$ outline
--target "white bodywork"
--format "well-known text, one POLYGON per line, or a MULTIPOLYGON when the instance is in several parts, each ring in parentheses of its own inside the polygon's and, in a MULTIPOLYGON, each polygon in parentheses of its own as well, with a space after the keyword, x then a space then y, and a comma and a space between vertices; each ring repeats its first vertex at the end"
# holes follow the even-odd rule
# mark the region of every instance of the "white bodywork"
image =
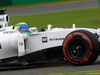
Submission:
MULTIPOLYGON (((4 25, 2 26, 4 27, 0 29, 0 59, 3 59, 13 57, 18 56, 18 57, 26 55, 30 53, 31 53, 41 50, 54 47, 61 46, 62 46, 63 41, 66 36, 71 32, 77 30, 87 30, 93 33, 98 33, 96 34, 100 35, 100 31, 95 29, 81 28, 75 28, 75 25, 73 25, 73 28, 52 28, 51 30, 51 27, 53 26, 49 25, 47 30, 43 32, 38 32, 36 28, 37 27, 31 28, 30 27, 31 34, 23 34, 18 31, 19 30, 15 30, 14 31, 13 26, 9 26, 8 28, 7 23, 9 23, 4 20, 0 20, 1 21, 0 24, 4 25)), ((0 19, 4 18, 5 20, 4 16, 0 16, 0 19)), ((100 41, 100 38, 97 39, 100 41)))

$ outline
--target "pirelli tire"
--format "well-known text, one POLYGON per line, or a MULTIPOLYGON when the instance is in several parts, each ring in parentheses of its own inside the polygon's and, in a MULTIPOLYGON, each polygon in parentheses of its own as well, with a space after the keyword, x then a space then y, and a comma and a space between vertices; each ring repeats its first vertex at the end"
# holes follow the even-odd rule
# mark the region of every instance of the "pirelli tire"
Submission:
POLYGON ((87 65, 91 64, 96 60, 98 56, 100 51, 99 50, 99 43, 97 39, 94 34, 88 31, 84 30, 77 30, 72 32, 68 35, 67 35, 63 43, 63 52, 64 56, 68 62, 69 62, 74 65, 87 65))

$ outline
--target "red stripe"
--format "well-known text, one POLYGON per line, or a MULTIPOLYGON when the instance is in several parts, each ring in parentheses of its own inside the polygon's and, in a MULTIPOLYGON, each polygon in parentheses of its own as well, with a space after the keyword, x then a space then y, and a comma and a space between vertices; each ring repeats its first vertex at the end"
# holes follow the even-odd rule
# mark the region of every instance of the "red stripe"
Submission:
MULTIPOLYGON (((90 40, 85 34, 77 32, 78 33, 73 33, 73 35, 79 34, 80 35, 84 36, 88 41, 90 45, 90 48, 93 49, 92 44, 91 46, 91 41, 90 40)), ((83 60, 79 63, 81 64, 88 61, 92 54, 92 52, 90 51, 88 56, 83 58, 83 60)))
POLYGON ((66 40, 63 46, 65 49, 65 47, 69 41, 73 36, 71 33, 66 40))
POLYGON ((84 36, 88 41, 90 45, 90 48, 93 49, 92 44, 91 46, 91 41, 90 40, 85 34, 77 32, 78 33, 73 33, 73 35, 74 35, 78 34, 84 36))
POLYGON ((74 64, 78 64, 78 62, 71 61, 67 56, 65 50, 65 48, 63 48, 63 51, 65 56, 67 60, 74 64))
POLYGON ((88 56, 82 59, 85 61, 85 62, 89 60, 89 59, 92 54, 92 52, 90 51, 88 56))
POLYGON ((69 41, 73 36, 71 33, 66 40, 63 46, 64 48, 63 47, 63 52, 65 56, 68 61, 74 64, 78 64, 78 62, 71 61, 67 56, 65 51, 65 47, 69 41))
MULTIPOLYGON (((77 62, 75 62, 69 59, 66 54, 65 49, 66 46, 69 41, 73 36, 74 35, 78 34, 84 36, 88 41, 90 45, 90 48, 93 49, 93 47, 92 47, 90 39, 84 34, 83 33, 75 32, 77 33, 73 33, 73 35, 71 34, 69 35, 65 42, 63 46, 64 47, 63 50, 65 56, 68 61, 74 64, 80 64, 77 62)), ((92 52, 90 51, 88 56, 83 58, 83 60, 79 63, 81 64, 87 61, 88 61, 92 54, 92 52)))

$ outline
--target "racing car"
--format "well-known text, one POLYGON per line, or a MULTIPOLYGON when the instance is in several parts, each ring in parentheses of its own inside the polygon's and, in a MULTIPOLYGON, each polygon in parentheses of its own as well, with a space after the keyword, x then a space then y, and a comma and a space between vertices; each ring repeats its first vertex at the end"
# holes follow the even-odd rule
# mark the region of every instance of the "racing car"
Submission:
POLYGON ((41 29, 39 32, 36 27, 33 27, 29 28, 29 27, 26 23, 22 22, 18 24, 10 26, 8 26, 9 21, 9 17, 8 14, 5 13, 6 10, 5 9, 1 9, 0 12, 0 65, 7 64, 12 64, 14 63, 22 65, 35 64, 44 63, 48 63, 49 61, 56 60, 60 60, 68 62, 74 65, 85 65, 92 64, 98 58, 100 51, 99 49, 100 45, 100 29, 82 28, 76 28, 74 23, 72 28, 52 28, 52 25, 48 25, 48 28, 46 29, 41 29))

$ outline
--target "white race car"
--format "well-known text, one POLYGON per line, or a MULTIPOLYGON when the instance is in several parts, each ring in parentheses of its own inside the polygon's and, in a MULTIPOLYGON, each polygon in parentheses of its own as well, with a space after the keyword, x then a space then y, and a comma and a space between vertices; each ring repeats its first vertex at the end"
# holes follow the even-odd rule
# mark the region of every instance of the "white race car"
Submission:
POLYGON ((38 32, 36 27, 28 28, 28 26, 22 25, 8 26, 9 18, 9 16, 5 13, 3 12, 6 10, 2 9, 0 11, 0 23, 1 27, 0 32, 0 64, 11 64, 15 63, 25 65, 31 64, 46 63, 49 61, 54 60, 60 60, 67 61, 72 64, 75 65, 84 65, 93 63, 97 58, 99 54, 100 50, 99 51, 100 34, 99 27, 96 31, 96 29, 82 28, 75 28, 75 26, 74 24, 72 28, 52 28, 52 25, 48 25, 48 27, 46 30, 42 29, 39 31, 38 32), (23 31, 29 32, 31 33, 23 33, 23 31), (16 28, 16 26, 18 27, 20 28, 16 28))

